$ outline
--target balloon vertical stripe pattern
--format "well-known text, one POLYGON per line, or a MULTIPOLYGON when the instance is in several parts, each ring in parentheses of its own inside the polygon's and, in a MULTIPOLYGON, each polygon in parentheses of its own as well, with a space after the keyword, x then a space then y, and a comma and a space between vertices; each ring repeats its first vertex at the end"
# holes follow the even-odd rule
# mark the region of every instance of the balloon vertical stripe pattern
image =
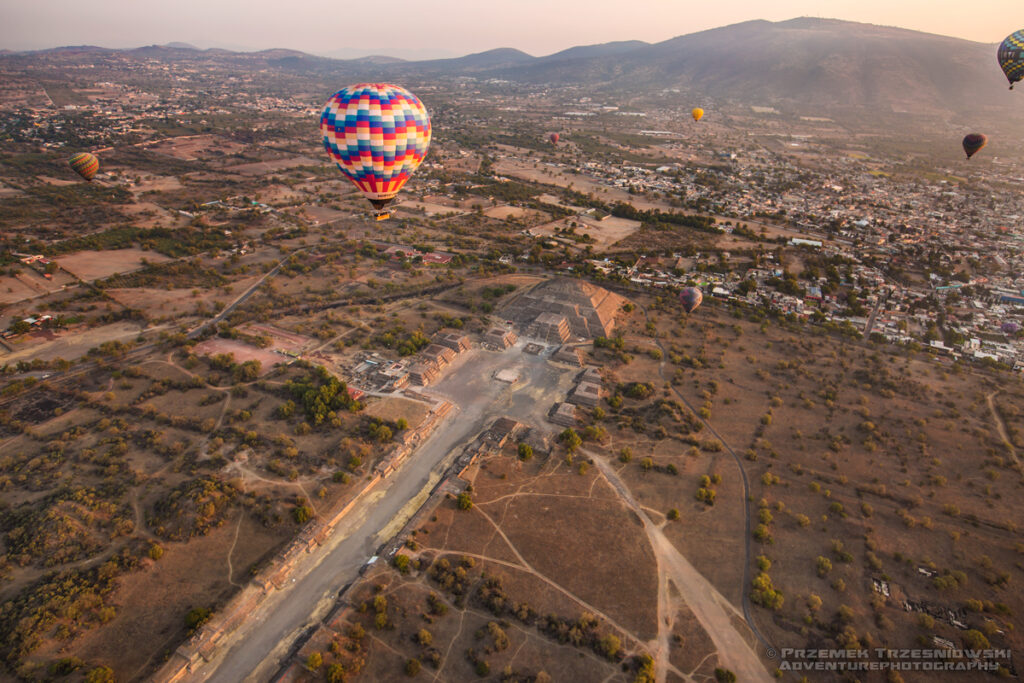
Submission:
POLYGON ((87 153, 77 153, 68 160, 69 167, 85 179, 91 181, 95 176, 99 169, 99 160, 93 154, 87 153))
POLYGON ((348 177, 377 209, 390 202, 425 158, 431 139, 431 123, 426 109, 416 96, 399 86, 380 83, 366 83, 349 86, 335 93, 328 101, 321 116, 320 125, 324 147, 341 172, 348 177))
POLYGON ((998 49, 998 61, 1012 88, 1014 84, 1024 78, 1024 30, 1014 32, 1003 40, 998 49))

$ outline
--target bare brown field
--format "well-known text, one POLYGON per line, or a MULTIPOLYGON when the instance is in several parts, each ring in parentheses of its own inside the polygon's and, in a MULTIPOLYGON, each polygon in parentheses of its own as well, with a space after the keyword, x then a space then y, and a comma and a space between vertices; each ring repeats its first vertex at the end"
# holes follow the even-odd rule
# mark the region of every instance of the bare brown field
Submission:
POLYGON ((370 401, 364 413, 371 417, 377 417, 396 422, 400 419, 405 419, 410 429, 414 429, 420 425, 429 412, 431 406, 422 402, 403 398, 389 397, 370 401))
POLYGON ((81 179, 63 178, 64 179, 41 175, 36 177, 39 181, 49 185, 58 186, 64 186, 75 185, 81 182, 81 179))
POLYGON ((339 219, 348 217, 352 211, 344 211, 335 209, 325 206, 304 206, 301 210, 302 214, 315 225, 320 224, 329 223, 339 219))
POLYGON ((414 213, 422 211, 425 216, 430 217, 448 214, 460 214, 464 212, 460 209, 427 201, 405 200, 395 205, 395 209, 400 210, 405 210, 414 213))
POLYGON ((275 366, 282 363, 291 362, 286 357, 267 349, 261 349, 238 341, 227 339, 213 338, 196 345, 193 350, 197 355, 208 355, 213 356, 221 354, 231 354, 234 358, 236 363, 241 363, 257 359, 261 364, 260 376, 268 373, 275 366))
POLYGON ((240 330, 249 334, 270 337, 273 347, 295 352, 299 352, 306 348, 312 340, 311 338, 291 332, 286 331, 272 325, 253 323, 248 323, 240 326, 240 330))
POLYGON ((213 157, 237 153, 245 149, 245 145, 213 135, 188 135, 174 138, 151 145, 145 145, 149 150, 184 160, 208 159, 213 157))
POLYGON ((109 341, 117 341, 126 342, 135 338, 144 330, 138 323, 119 322, 90 328, 79 326, 43 337, 31 335, 25 335, 7 342, 13 350, 0 356, 0 362, 15 363, 21 360, 29 360, 33 359, 52 360, 58 358, 73 360, 85 354, 91 349, 109 341))
MULTIPOLYGON (((173 176, 159 176, 148 174, 137 174, 138 180, 131 189, 137 195, 149 192, 171 192, 179 190, 183 187, 179 179, 173 176)), ((128 171, 125 175, 132 175, 132 171, 128 171)))
POLYGON ((14 276, 6 275, 0 277, 0 304, 10 304, 47 295, 61 290, 66 286, 74 284, 74 279, 66 273, 59 271, 53 274, 52 279, 48 280, 33 270, 21 267, 14 276))
MULTIPOLYGON (((755 606, 756 622, 775 646, 803 647, 815 642, 910 648, 935 634, 961 645, 965 635, 939 611, 952 609, 967 627, 984 633, 995 647, 1019 647, 1010 616, 1024 606, 1007 586, 1021 570, 1018 495, 1022 475, 985 401, 997 389, 1004 404, 1024 399, 1019 381, 892 348, 851 342, 812 328, 771 324, 729 316, 714 303, 686 318, 668 306, 653 304, 648 310, 660 337, 652 338, 636 313, 625 333, 625 350, 638 349, 627 364, 611 359, 609 370, 620 381, 653 381, 656 396, 676 400, 677 389, 694 409, 708 410, 709 422, 737 453, 751 483, 751 525, 763 540, 751 539, 751 555, 765 555, 772 567, 765 572, 784 598, 778 611, 755 606), (892 597, 875 594, 871 579, 888 580, 892 597), (656 344, 664 350, 664 362, 645 355, 656 344), (927 619, 917 608, 933 611, 927 619), (817 557, 829 561, 823 571, 817 557)), ((647 428, 627 439, 621 428, 610 431, 609 451, 631 441, 632 461, 620 467, 634 494, 653 509, 679 508, 681 521, 666 528, 674 543, 732 600, 743 575, 734 558, 742 555, 743 495, 736 464, 727 451, 707 450, 717 440, 704 428, 675 447, 659 447, 648 416, 626 398, 617 415, 643 415, 647 428), (713 506, 695 500, 700 476, 720 475, 713 506), (645 472, 636 460, 649 456, 655 469, 645 472), (675 463, 677 476, 660 471, 675 463)))
POLYGON ((238 165, 225 168, 224 170, 242 175, 262 175, 268 173, 278 172, 292 168, 303 166, 318 166, 322 165, 322 161, 306 157, 295 157, 286 159, 278 159, 269 161, 252 163, 238 165))
POLYGON ((60 257, 56 259, 62 268, 82 280, 91 281, 108 277, 117 274, 136 270, 148 263, 154 264, 167 262, 171 259, 159 253, 133 248, 102 251, 82 251, 60 257))

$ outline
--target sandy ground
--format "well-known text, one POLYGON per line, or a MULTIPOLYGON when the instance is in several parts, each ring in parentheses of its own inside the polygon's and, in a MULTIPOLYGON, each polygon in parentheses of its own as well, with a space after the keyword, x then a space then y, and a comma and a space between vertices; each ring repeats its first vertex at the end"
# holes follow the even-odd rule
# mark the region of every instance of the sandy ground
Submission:
POLYGON ((641 222, 609 216, 602 221, 588 216, 575 216, 551 222, 529 229, 533 235, 547 237, 555 234, 556 229, 564 229, 569 226, 571 222, 576 222, 576 235, 588 235, 596 241, 592 244, 595 251, 599 252, 608 248, 629 236, 641 227, 641 222))
POLYGON ((198 355, 232 354, 236 362, 240 363, 251 360, 258 360, 261 364, 261 375, 267 373, 276 365, 291 361, 287 357, 272 351, 258 348, 236 341, 227 339, 213 338, 194 346, 194 352, 198 355))
POLYGON ((0 304, 9 304, 55 292, 75 283, 74 279, 67 274, 59 271, 53 274, 53 280, 48 280, 33 270, 23 269, 15 276, 6 276, 0 277, 0 304))
MULTIPOLYGON (((351 211, 341 211, 322 206, 309 206, 302 209, 303 216, 316 224, 324 224, 342 218, 346 218, 351 215, 351 211)), ((369 203, 365 206, 369 207, 369 203)))
POLYGON ((120 322, 89 329, 76 328, 66 331, 50 340, 37 335, 27 335, 15 341, 8 341, 14 352, 0 354, 0 363, 15 363, 19 361, 37 359, 50 360, 58 358, 72 360, 85 354, 88 350, 108 341, 130 341, 141 333, 142 329, 138 324, 127 322, 120 322))
POLYGON ((224 170, 244 175, 260 175, 289 169, 300 166, 318 166, 323 162, 306 157, 296 157, 292 158, 237 165, 225 168, 224 170))
POLYGON ((23 194, 20 190, 6 185, 0 184, 0 199, 5 198, 18 196, 23 194))
POLYGON ((421 210, 429 217, 451 213, 460 214, 466 213, 463 210, 426 201, 417 201, 406 201, 402 202, 395 207, 396 209, 421 210))
POLYGON ((424 420, 431 406, 423 402, 399 397, 389 397, 379 400, 375 400, 366 407, 364 414, 370 417, 379 417, 389 420, 396 421, 400 418, 405 418, 410 428, 414 429, 424 420))
POLYGON ((267 336, 272 340, 272 347, 284 350, 299 352, 309 345, 312 339, 303 335, 286 331, 271 325, 252 323, 246 323, 239 328, 242 332, 247 334, 267 336))
POLYGON ((245 149, 245 145, 229 141, 213 135, 196 135, 192 136, 183 136, 153 145, 144 145, 152 151, 184 160, 194 160, 205 157, 204 153, 214 150, 218 150, 228 154, 236 153, 245 149))
POLYGON ((132 248, 125 249, 102 251, 82 251, 59 258, 57 261, 61 267, 82 280, 91 281, 111 276, 116 274, 135 271, 143 266, 143 261, 150 263, 163 263, 172 259, 155 252, 132 248))
MULTIPOLYGON (((49 185, 62 186, 74 185, 82 181, 80 178, 78 180, 68 179, 60 179, 47 176, 36 176, 37 179, 49 185)), ((78 178, 77 174, 75 177, 78 178)))
MULTIPOLYGON (((161 176, 141 175, 139 183, 130 189, 137 194, 147 192, 172 191, 183 188, 180 182, 176 177, 166 176, 161 176)), ((125 175, 131 176, 132 174, 129 170, 125 175)))

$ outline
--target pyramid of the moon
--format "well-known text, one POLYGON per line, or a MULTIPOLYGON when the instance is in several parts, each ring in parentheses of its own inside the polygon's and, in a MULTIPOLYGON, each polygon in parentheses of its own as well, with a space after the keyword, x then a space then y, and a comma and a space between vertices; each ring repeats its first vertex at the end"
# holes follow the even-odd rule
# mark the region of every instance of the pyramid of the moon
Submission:
POLYGON ((566 336, 590 338, 611 336, 616 323, 616 315, 627 302, 625 298, 588 282, 571 278, 556 278, 539 283, 508 302, 501 310, 506 317, 524 328, 529 336, 540 338, 550 342, 566 341, 566 336))

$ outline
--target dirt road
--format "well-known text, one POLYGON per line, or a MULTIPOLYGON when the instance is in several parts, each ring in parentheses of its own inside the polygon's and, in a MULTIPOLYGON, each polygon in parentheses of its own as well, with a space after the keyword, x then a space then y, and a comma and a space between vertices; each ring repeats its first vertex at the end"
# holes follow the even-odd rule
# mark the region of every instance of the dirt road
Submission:
POLYGON ((771 677, 759 660, 747 637, 736 628, 736 621, 743 622, 743 616, 675 547, 639 504, 611 466, 600 455, 582 451, 592 458, 602 474, 626 503, 641 519, 658 562, 660 592, 666 595, 659 595, 659 639, 653 655, 655 660, 656 680, 665 681, 668 665, 668 637, 673 617, 661 610, 670 610, 670 601, 667 596, 668 582, 673 583, 685 602, 708 634, 717 649, 720 662, 735 673, 740 681, 770 681, 771 677))

